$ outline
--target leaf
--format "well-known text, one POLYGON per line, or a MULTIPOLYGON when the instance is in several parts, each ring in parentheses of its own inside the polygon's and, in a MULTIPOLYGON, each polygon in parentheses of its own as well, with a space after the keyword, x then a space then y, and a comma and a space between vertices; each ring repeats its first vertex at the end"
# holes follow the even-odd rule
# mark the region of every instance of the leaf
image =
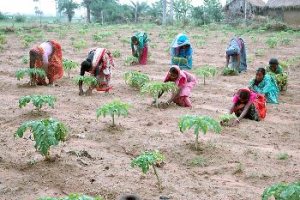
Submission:
POLYGON ((79 64, 78 63, 68 59, 63 59, 63 68, 67 71, 69 71, 78 67, 79 64))
POLYGON ((262 200, 267 200, 271 197, 273 196, 276 200, 298 200, 300 196, 300 182, 296 182, 288 184, 284 183, 280 183, 272 185, 264 190, 263 194, 262 195, 262 200))
POLYGON ((133 167, 137 167, 141 168, 142 172, 145 174, 147 173, 151 165, 154 165, 160 163, 165 159, 163 155, 158 151, 157 150, 155 151, 146 151, 144 152, 140 155, 132 160, 131 165, 133 167))
POLYGON ((26 75, 30 76, 28 77, 35 76, 43 78, 47 75, 46 74, 44 70, 40 68, 24 68, 26 69, 21 69, 17 70, 15 76, 16 74, 17 80, 19 80, 23 79, 25 75, 26 75))
POLYGON ((20 108, 24 107, 31 101, 32 103, 38 110, 42 108, 43 105, 48 104, 49 107, 54 108, 54 103, 56 100, 56 98, 50 95, 27 95, 29 96, 24 96, 19 99, 19 106, 20 108))
POLYGON ((157 99, 159 94, 162 92, 174 92, 178 90, 178 89, 174 82, 165 82, 167 83, 161 82, 157 82, 153 81, 155 82, 149 82, 143 85, 141 89, 141 93, 144 94, 146 93, 151 95, 154 99, 157 99))
POLYGON ((47 157, 49 153, 49 150, 51 146, 56 145, 61 141, 65 141, 67 134, 67 129, 64 124, 54 119, 50 118, 49 119, 45 119, 34 121, 28 121, 23 123, 18 129, 15 134, 15 136, 22 137, 23 137, 25 131, 28 129, 33 133, 33 137, 35 141, 35 147, 42 155, 47 157))
POLYGON ((77 84, 79 84, 80 81, 84 82, 82 83, 87 85, 90 86, 94 86, 98 85, 98 82, 96 77, 92 76, 78 76, 74 77, 74 82, 77 84))
POLYGON ((133 71, 128 71, 130 72, 126 72, 124 76, 125 80, 125 83, 131 86, 132 87, 138 88, 139 89, 146 83, 150 81, 150 79, 148 75, 140 73, 141 72, 133 71))

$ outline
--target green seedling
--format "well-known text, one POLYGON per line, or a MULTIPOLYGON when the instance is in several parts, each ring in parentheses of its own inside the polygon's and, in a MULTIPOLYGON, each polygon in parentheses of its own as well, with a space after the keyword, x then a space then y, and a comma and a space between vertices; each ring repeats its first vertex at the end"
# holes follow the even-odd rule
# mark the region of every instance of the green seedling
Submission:
POLYGON ((180 66, 185 65, 189 64, 188 63, 188 60, 186 58, 178 57, 173 57, 172 59, 172 63, 173 63, 180 66))
POLYGON ((77 194, 69 194, 68 196, 60 198, 48 197, 39 198, 38 200, 104 200, 104 198, 100 197, 93 197, 85 195, 77 194))
POLYGON ((77 85, 79 85, 79 84, 81 80, 83 84, 89 86, 97 86, 98 84, 97 78, 93 76, 77 76, 73 78, 75 79, 74 80, 77 85))
POLYGON ((124 62, 125 66, 127 66, 134 65, 139 63, 139 61, 137 57, 133 56, 127 56, 125 59, 125 64, 124 62))
POLYGON ((212 77, 216 75, 217 71, 216 67, 208 66, 210 65, 206 65, 204 66, 199 68, 195 70, 195 73, 199 76, 203 77, 204 85, 206 84, 205 79, 208 77, 212 77))
POLYGON ((128 116, 128 109, 130 106, 129 104, 122 102, 118 100, 116 100, 110 103, 105 104, 97 109, 96 114, 97 112, 97 118, 101 117, 99 116, 105 117, 108 115, 110 115, 112 118, 112 126, 115 126, 115 116, 124 116, 124 117, 128 116))
POLYGON ((120 50, 114 50, 112 53, 113 57, 116 58, 120 58, 121 57, 121 53, 120 50))
POLYGON ((291 184, 285 183, 281 183, 275 184, 265 189, 262 195, 262 200, 269 200, 271 196, 275 198, 275 200, 299 200, 300 194, 300 182, 298 181, 299 182, 289 183, 291 184))
POLYGON ((141 93, 144 94, 146 93, 151 95, 153 98, 157 108, 158 106, 158 98, 161 93, 168 92, 166 93, 170 92, 174 93, 175 92, 179 89, 178 88, 175 84, 176 83, 170 82, 165 82, 167 83, 161 82, 149 82, 145 84, 144 84, 141 89, 141 93))
POLYGON ((54 108, 54 103, 56 100, 57 99, 53 96, 49 95, 27 95, 29 96, 24 96, 19 99, 19 108, 22 108, 25 107, 30 101, 35 107, 39 112, 43 105, 48 104, 49 107, 54 108))
POLYGON ((126 72, 124 76, 125 80, 125 83, 132 87, 139 89, 143 87, 142 86, 146 83, 150 81, 150 79, 148 75, 135 71, 128 71, 130 72, 126 72))
POLYGON ((233 68, 227 67, 225 67, 222 72, 223 75, 226 76, 233 76, 238 75, 238 71, 233 68))
POLYGON ((208 116, 200 116, 186 115, 182 117, 181 117, 178 124, 181 133, 189 129, 194 128, 194 133, 196 137, 195 142, 195 149, 198 150, 198 143, 199 133, 201 130, 204 135, 208 132, 206 131, 212 130, 217 133, 220 133, 221 131, 221 127, 219 122, 208 116))
POLYGON ((24 64, 28 64, 29 62, 29 56, 23 56, 22 59, 22 63, 24 64))
POLYGON ((45 73, 44 69, 40 68, 25 68, 17 70, 15 76, 16 74, 17 80, 19 80, 23 79, 25 75, 28 75, 29 76, 31 80, 30 83, 31 85, 35 85, 35 80, 34 80, 35 78, 33 77, 45 78, 46 76, 46 71, 45 73))
POLYGON ((56 145, 58 145, 60 141, 65 141, 67 136, 67 129, 65 125, 57 120, 50 118, 49 119, 45 119, 34 121, 29 121, 22 123, 20 127, 18 129, 15 134, 15 137, 23 137, 23 136, 27 129, 28 129, 32 132, 36 150, 40 152, 45 158, 45 160, 50 160, 50 155, 49 151, 51 146, 56 145))
POLYGON ((70 79, 70 71, 78 67, 79 64, 78 63, 68 59, 63 59, 63 67, 65 71, 67 71, 68 76, 70 79))
POLYGON ((79 40, 74 40, 72 43, 72 44, 75 49, 79 51, 80 50, 87 47, 87 42, 85 40, 81 39, 79 40))
POLYGON ((231 121, 232 121, 237 118, 234 114, 224 114, 220 116, 219 119, 221 125, 224 126, 229 126, 231 121))
POLYGON ((145 175, 149 171, 150 167, 152 167, 155 175, 156 176, 159 189, 162 190, 162 186, 161 181, 159 177, 155 166, 161 164, 164 160, 164 156, 158 151, 146 151, 134 159, 132 160, 131 165, 133 167, 139 167, 145 175))

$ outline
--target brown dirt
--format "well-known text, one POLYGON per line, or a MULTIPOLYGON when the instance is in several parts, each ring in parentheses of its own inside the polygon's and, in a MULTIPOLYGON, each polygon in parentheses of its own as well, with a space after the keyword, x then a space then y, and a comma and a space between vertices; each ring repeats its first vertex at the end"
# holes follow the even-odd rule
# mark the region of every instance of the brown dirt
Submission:
MULTIPOLYGON (((70 193, 84 193, 90 195, 101 195, 109 200, 114 199, 125 193, 135 193, 147 200, 159 199, 160 195, 176 200, 216 199, 229 200, 258 200, 266 187, 276 182, 285 181, 290 182, 300 179, 300 78, 299 62, 291 68, 288 91, 280 97, 280 105, 269 105, 266 119, 261 122, 245 120, 237 127, 225 127, 220 135, 213 134, 201 135, 201 151, 193 151, 194 136, 191 131, 181 134, 177 126, 178 117, 185 114, 194 114, 209 115, 215 117, 226 112, 231 103, 231 97, 236 89, 247 86, 249 80, 254 76, 255 68, 267 63, 270 57, 277 57, 282 60, 300 55, 300 38, 295 38, 291 45, 270 49, 264 44, 265 38, 272 33, 257 34, 258 42, 254 42, 246 35, 248 54, 254 58, 247 73, 236 77, 228 77, 218 76, 207 80, 207 85, 203 86, 201 77, 191 96, 193 109, 182 108, 173 105, 167 109, 159 109, 150 106, 151 98, 140 96, 138 92, 124 84, 123 73, 128 70, 140 70, 156 80, 162 80, 168 69, 169 57, 165 50, 169 44, 157 36, 162 31, 157 26, 149 31, 152 42, 157 44, 156 49, 151 49, 152 59, 159 58, 146 66, 135 66, 127 67, 123 65, 126 55, 130 55, 130 46, 119 43, 116 36, 129 37, 132 29, 120 27, 115 36, 110 37, 106 43, 97 43, 92 40, 92 35, 96 30, 84 36, 79 35, 76 29, 70 30, 64 39, 60 39, 55 32, 46 32, 45 39, 55 38, 62 43, 65 57, 79 62, 85 58, 88 48, 76 52, 72 47, 70 37, 87 39, 88 47, 109 45, 110 50, 120 49, 122 56, 116 60, 116 68, 113 73, 112 83, 115 89, 109 94, 93 92, 92 97, 78 96, 78 88, 67 76, 58 81, 56 87, 23 87, 28 80, 17 81, 14 75, 15 71, 22 66, 21 57, 28 54, 29 48, 23 48, 20 37, 15 34, 8 35, 8 42, 0 55, 0 93, 1 108, 0 125, 1 129, 0 138, 0 199, 36 199, 42 196, 63 196, 70 193), (12 136, 22 121, 44 118, 51 116, 69 125, 70 137, 65 143, 51 149, 51 155, 57 157, 55 162, 45 162, 40 154, 35 151, 32 140, 26 139, 16 139, 12 136), (161 194, 156 186, 156 180, 153 172, 143 176, 139 169, 130 167, 131 159, 142 151, 159 149, 166 157, 165 165, 158 169, 164 188, 161 194), (133 105, 127 118, 115 118, 120 128, 116 129, 108 128, 111 121, 109 117, 96 119, 95 109, 113 99, 120 99, 133 105), (30 94, 50 94, 56 96, 58 100, 54 109, 45 107, 40 115, 31 112, 31 105, 23 109, 18 108, 18 97, 30 94), (265 48, 265 56, 254 57, 254 49, 265 48), (286 160, 277 160, 277 154, 284 151, 290 157, 286 160), (197 158, 203 158, 205 163, 197 165, 190 164, 197 158), (87 152, 82 154, 73 153, 84 150, 87 152)), ((225 63, 224 52, 232 33, 226 36, 220 31, 210 31, 206 39, 207 46, 199 48, 194 45, 194 68, 204 64, 211 64, 221 68, 225 63)), ((200 28, 189 31, 189 35, 205 34, 200 28)), ((79 73, 79 69, 71 73, 72 77, 79 73)))

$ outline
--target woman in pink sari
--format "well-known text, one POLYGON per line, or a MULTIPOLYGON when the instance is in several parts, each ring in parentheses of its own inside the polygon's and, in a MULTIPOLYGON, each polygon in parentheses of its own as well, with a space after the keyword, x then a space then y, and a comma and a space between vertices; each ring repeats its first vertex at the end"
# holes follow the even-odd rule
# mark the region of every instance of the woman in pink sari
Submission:
POLYGON ((170 82, 175 82, 179 89, 176 93, 173 93, 171 97, 167 102, 168 105, 172 102, 176 103, 178 106, 187 107, 192 107, 191 102, 189 97, 191 93, 192 88, 196 85, 197 82, 195 76, 183 70, 182 70, 177 66, 172 66, 169 71, 164 81, 165 82, 172 81, 170 82))

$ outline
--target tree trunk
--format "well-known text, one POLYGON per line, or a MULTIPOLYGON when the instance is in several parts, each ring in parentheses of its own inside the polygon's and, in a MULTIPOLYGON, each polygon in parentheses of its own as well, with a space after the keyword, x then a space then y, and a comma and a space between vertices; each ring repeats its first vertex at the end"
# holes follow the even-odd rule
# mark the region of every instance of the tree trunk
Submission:
POLYGON ((103 11, 101 11, 101 25, 105 24, 104 23, 104 18, 103 11))
POLYGON ((170 23, 173 24, 174 14, 174 0, 170 0, 170 23))
POLYGON ((138 21, 138 8, 139 4, 140 3, 136 2, 135 7, 135 23, 139 22, 138 21))
POLYGON ((90 8, 88 4, 86 8, 87 10, 87 23, 91 23, 91 19, 90 8))
POLYGON ((246 24, 247 18, 247 4, 246 0, 244 0, 244 18, 246 24))
POLYGON ((167 4, 166 0, 163 0, 163 14, 162 18, 163 16, 162 21, 162 25, 166 25, 166 9, 167 5, 165 4, 167 4))

